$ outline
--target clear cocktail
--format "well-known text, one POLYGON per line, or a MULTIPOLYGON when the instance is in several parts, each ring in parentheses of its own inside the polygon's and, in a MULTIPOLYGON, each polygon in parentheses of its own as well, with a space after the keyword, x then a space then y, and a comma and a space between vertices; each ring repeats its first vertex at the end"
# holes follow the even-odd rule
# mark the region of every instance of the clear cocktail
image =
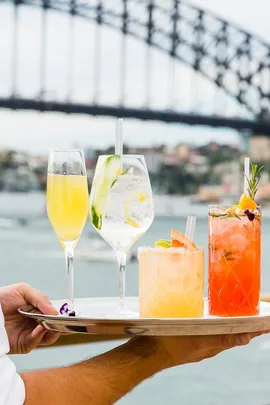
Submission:
POLYGON ((251 208, 231 207, 223 207, 211 206, 209 212, 209 278, 208 283, 209 305, 209 314, 217 316, 246 316, 257 315, 259 311, 260 287, 261 247, 261 211, 260 207, 256 207, 251 212, 251 208))
POLYGON ((95 228, 108 244, 115 250, 118 263, 119 280, 120 310, 121 315, 129 316, 130 312, 126 307, 124 303, 125 291, 125 277, 126 255, 129 250, 145 233, 149 228, 153 221, 154 217, 154 206, 151 186, 145 161, 143 156, 137 155, 101 155, 98 159, 91 191, 90 200, 90 221, 95 228))
POLYGON ((196 249, 191 250, 180 247, 171 247, 167 248, 157 247, 139 248, 139 284, 140 306, 140 316, 146 318, 195 318, 203 316, 204 267, 204 254, 203 249, 196 249))

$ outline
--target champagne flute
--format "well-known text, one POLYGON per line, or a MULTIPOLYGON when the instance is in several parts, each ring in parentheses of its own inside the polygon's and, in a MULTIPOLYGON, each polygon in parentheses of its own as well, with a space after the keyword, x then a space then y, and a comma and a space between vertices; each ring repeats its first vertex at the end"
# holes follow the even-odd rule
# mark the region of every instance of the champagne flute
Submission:
POLYGON ((89 198, 85 162, 82 150, 72 149, 69 150, 56 150, 50 152, 48 167, 47 190, 46 203, 48 216, 57 237, 65 252, 67 281, 68 289, 68 307, 69 313, 74 312, 74 290, 73 271, 74 249, 77 243, 85 225, 89 210, 89 198))
POLYGON ((125 316, 133 315, 128 309, 124 302, 125 294, 125 273, 127 252, 136 241, 143 236, 150 226, 154 218, 154 207, 151 186, 144 157, 137 155, 101 155, 98 159, 91 191, 90 196, 90 221, 95 228, 104 239, 115 251, 118 263, 119 283, 120 307, 117 312, 125 316))

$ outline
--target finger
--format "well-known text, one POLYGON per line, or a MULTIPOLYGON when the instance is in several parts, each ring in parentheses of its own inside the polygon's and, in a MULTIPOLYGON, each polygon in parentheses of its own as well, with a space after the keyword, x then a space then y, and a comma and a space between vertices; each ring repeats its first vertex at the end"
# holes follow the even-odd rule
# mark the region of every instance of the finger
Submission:
POLYGON ((58 312, 53 306, 46 295, 39 291, 31 287, 27 284, 22 283, 18 285, 19 290, 21 294, 27 303, 31 304, 40 310, 42 313, 50 315, 56 315, 59 313, 58 312))
POLYGON ((215 347, 221 350, 226 350, 237 346, 241 346, 246 345, 250 342, 251 338, 250 334, 246 333, 242 333, 244 334, 238 334, 226 335, 218 336, 216 341, 217 345, 213 347, 215 347))
POLYGON ((47 331, 47 332, 43 337, 42 341, 40 343, 41 346, 48 346, 53 344, 58 340, 61 335, 60 333, 51 331, 47 331))
POLYGON ((202 351, 213 350, 222 351, 236 346, 243 345, 248 343, 250 339, 248 334, 232 334, 228 335, 218 335, 202 336, 194 337, 194 342, 192 342, 192 346, 198 351, 202 351))
POLYGON ((236 336, 236 343, 239 345, 244 345, 248 344, 251 340, 255 338, 263 335, 264 334, 269 333, 269 331, 261 331, 259 332, 254 332, 246 334, 240 334, 236 336))
POLYGON ((265 332, 255 332, 251 333, 234 334, 226 335, 219 335, 213 336, 203 337, 201 342, 198 342, 199 346, 198 348, 201 349, 212 347, 214 349, 220 350, 221 351, 229 349, 237 346, 241 346, 246 345, 254 338, 262 335, 265 332))
POLYGON ((31 334, 31 338, 34 339, 39 338, 40 335, 44 336, 44 335, 47 331, 48 330, 41 325, 36 326, 33 330, 31 334))
POLYGON ((43 338, 47 331, 47 330, 40 325, 38 325, 27 337, 25 341, 25 347, 27 352, 29 352, 39 346, 43 338))
POLYGON ((60 336, 61 334, 58 332, 49 331, 41 325, 38 325, 33 331, 31 334, 31 339, 34 341, 38 341, 40 346, 43 345, 50 345, 56 342, 60 336))
POLYGON ((257 332, 246 334, 238 334, 234 336, 235 339, 230 340, 227 335, 223 337, 221 341, 222 345, 221 347, 216 347, 211 349, 209 353, 208 351, 206 357, 205 355, 205 351, 201 351, 201 360, 202 360, 207 357, 209 358, 214 357, 220 353, 226 350, 237 346, 241 346, 249 344, 252 339, 262 335, 270 332, 257 332))
MULTIPOLYGON (((50 331, 41 325, 37 325, 35 329, 35 332, 33 331, 34 334, 39 335, 42 331, 46 331, 47 332, 45 336, 44 337, 46 340, 47 343, 47 339, 50 339, 46 337, 48 333, 56 336, 56 340, 61 336, 69 336, 73 333, 61 332, 50 331)), ((50 342, 49 344, 51 344, 50 342)))

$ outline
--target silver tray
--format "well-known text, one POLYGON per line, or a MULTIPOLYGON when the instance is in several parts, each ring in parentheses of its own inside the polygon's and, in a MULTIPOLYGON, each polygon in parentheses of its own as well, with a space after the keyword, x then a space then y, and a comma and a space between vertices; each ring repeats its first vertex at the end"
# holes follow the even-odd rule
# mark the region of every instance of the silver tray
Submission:
MULTIPOLYGON (((53 316, 43 314, 31 305, 20 307, 19 312, 23 315, 33 319, 38 323, 42 324, 47 329, 61 332, 100 335, 147 335, 151 336, 180 335, 203 335, 226 334, 256 332, 270 330, 270 303, 260 302, 260 314, 257 316, 245 317, 212 317, 207 314, 207 302, 205 302, 205 314, 203 318, 172 318, 168 319, 162 318, 155 319, 145 318, 140 318, 138 313, 139 305, 139 301, 137 297, 126 297, 126 303, 130 310, 134 311, 134 315, 128 319, 124 318, 117 314, 116 310, 119 303, 119 299, 114 297, 98 298, 75 299, 75 305, 76 311, 80 313, 75 317, 70 317, 61 315, 53 316)), ((52 301, 52 303, 58 310, 65 300, 52 301)))

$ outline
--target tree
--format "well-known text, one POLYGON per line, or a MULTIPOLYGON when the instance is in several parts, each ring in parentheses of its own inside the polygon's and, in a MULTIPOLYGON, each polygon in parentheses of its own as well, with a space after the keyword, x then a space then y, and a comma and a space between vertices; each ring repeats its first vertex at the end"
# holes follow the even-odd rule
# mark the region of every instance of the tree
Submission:
POLYGON ((15 151, 10 150, 4 155, 1 162, 1 166, 3 170, 14 168, 16 166, 15 161, 15 151))

